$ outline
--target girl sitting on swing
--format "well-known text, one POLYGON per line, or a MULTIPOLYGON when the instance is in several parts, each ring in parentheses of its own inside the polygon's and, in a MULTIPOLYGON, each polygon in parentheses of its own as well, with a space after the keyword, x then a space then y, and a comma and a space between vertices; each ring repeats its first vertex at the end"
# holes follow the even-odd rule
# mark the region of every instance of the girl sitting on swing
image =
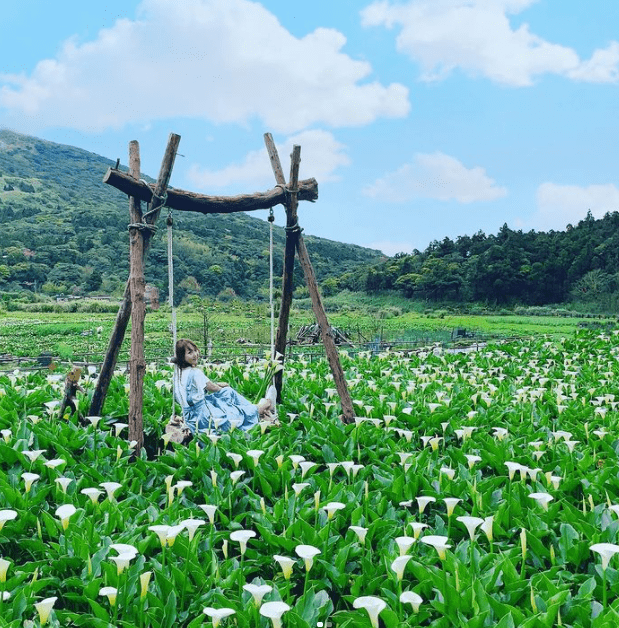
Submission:
POLYGON ((200 355, 199 349, 191 340, 179 339, 175 346, 175 356, 171 361, 176 365, 175 374, 175 399, 180 404, 185 422, 193 434, 197 432, 225 432, 234 427, 247 432, 262 419, 275 420, 271 413, 275 409, 273 400, 264 398, 257 405, 250 402, 226 383, 221 382, 217 383, 211 381, 197 365, 200 355))

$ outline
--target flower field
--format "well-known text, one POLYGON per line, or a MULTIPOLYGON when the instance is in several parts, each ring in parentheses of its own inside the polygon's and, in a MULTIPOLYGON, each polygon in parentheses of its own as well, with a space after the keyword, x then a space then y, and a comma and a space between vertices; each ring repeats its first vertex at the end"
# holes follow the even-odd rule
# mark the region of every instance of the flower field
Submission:
MULTIPOLYGON (((149 367, 145 383, 145 430, 149 448, 134 459, 127 439, 127 375, 117 372, 101 421, 56 416, 63 393, 63 374, 17 372, 0 375, 0 626, 175 627, 380 627, 419 626, 578 627, 619 626, 619 472, 617 427, 619 396, 619 336, 581 332, 569 338, 494 345, 473 353, 366 354, 341 357, 359 418, 354 425, 341 425, 334 387, 326 361, 286 363, 284 404, 279 407, 281 426, 200 438, 187 447, 165 444, 162 431, 171 411, 171 369, 149 367)), ((259 365, 222 364, 208 371, 214 380, 227 380, 252 399, 260 387, 259 365)), ((91 391, 96 372, 90 372, 86 391, 91 391)))

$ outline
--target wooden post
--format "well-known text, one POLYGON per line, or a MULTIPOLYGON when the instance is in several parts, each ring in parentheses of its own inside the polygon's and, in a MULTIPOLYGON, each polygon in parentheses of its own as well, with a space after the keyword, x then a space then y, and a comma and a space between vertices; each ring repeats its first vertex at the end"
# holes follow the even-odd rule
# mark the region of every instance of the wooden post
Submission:
POLYGON ((326 354, 340 400, 341 404, 344 423, 352 423, 355 418, 355 413, 343 370, 340 363, 337 347, 334 340, 332 330, 328 321, 322 302, 315 276, 302 234, 299 234, 297 240, 297 250, 312 302, 313 311, 319 326, 326 354))
MULTIPOLYGON (((104 402, 115 367, 131 313, 131 301, 130 280, 128 280, 120 307, 118 311, 114 328, 110 337, 106 354, 101 369, 96 388, 93 394, 89 411, 90 416, 101 416, 104 402)), ((167 188, 173 167, 176 154, 180 140, 180 136, 176 134, 170 134, 158 177, 154 192, 150 190, 151 199, 148 212, 144 216, 144 222, 152 225, 156 222, 163 204, 163 195, 167 188)), ((143 255, 146 256, 150 243, 150 237, 144 242, 143 255)))
MULTIPOLYGON (((344 423, 354 422, 355 415, 352 402, 339 358, 332 331, 322 302, 314 272, 298 223, 294 226, 297 232, 295 241, 300 263, 303 269, 312 304, 313 311, 320 329, 325 350, 341 403, 344 423)), ((300 162, 300 146, 295 146, 291 158, 291 173, 290 177, 291 199, 291 208, 294 208, 296 218, 297 201, 295 191, 297 186, 300 162)))
MULTIPOLYGON (((292 301, 296 240, 299 233, 297 222, 297 213, 298 199, 296 189, 290 191, 290 195, 285 205, 287 218, 285 247, 282 284, 282 298, 278 322, 278 326, 275 343, 275 351, 283 356, 281 361, 285 360, 288 324, 291 305, 292 301)), ((276 181, 279 186, 286 187, 286 182, 276 148, 271 133, 265 133, 264 138, 276 181)), ((280 370, 274 377, 274 382, 277 392, 277 401, 281 403, 281 395, 283 376, 280 370)), ((294 150, 298 149, 300 156, 300 147, 295 146, 294 150)))
MULTIPOLYGON (((320 329, 327 357, 334 379, 342 407, 343 421, 347 423, 354 421, 355 413, 332 333, 322 302, 312 265, 298 223, 297 211, 298 207, 298 182, 301 146, 295 145, 291 157, 291 166, 288 190, 289 196, 286 206, 287 219, 282 298, 276 344, 275 349, 285 356, 287 330, 292 296, 292 285, 295 249, 298 253, 312 302, 313 310, 320 329)), ((265 141, 275 177, 279 185, 285 185, 283 173, 275 145, 270 134, 265 134, 265 141)), ((275 382, 278 393, 278 401, 281 401, 282 371, 275 375, 275 382)))
MULTIPOLYGON (((129 441, 136 441, 135 452, 139 452, 143 445, 143 382, 146 365, 144 355, 144 330, 145 308, 144 296, 145 286, 144 263, 144 245, 149 239, 149 233, 142 220, 141 202, 132 195, 129 199, 131 224, 129 228, 130 256, 130 272, 129 281, 131 297, 131 351, 129 365, 130 396, 129 401, 129 441)), ((131 175, 136 179, 140 179, 140 163, 139 146, 137 140, 129 143, 129 166, 131 175)))

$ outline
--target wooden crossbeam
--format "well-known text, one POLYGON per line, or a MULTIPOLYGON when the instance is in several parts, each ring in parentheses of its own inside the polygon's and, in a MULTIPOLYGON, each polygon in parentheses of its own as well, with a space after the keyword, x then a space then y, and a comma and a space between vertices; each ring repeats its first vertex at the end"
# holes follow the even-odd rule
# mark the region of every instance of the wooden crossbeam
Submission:
MULTIPOLYGON (((279 204, 286 205, 287 199, 287 193, 284 187, 279 186, 265 192, 260 192, 235 196, 215 196, 203 195, 178 189, 168 188, 166 202, 167 207, 182 211, 191 211, 205 214, 218 213, 222 214, 268 209, 279 204)), ((141 180, 137 181, 128 174, 118 170, 109 168, 102 181, 129 195, 146 202, 150 202, 153 196, 153 185, 141 180)), ((298 182, 298 200, 314 202, 318 197, 318 182, 312 178, 298 182)))

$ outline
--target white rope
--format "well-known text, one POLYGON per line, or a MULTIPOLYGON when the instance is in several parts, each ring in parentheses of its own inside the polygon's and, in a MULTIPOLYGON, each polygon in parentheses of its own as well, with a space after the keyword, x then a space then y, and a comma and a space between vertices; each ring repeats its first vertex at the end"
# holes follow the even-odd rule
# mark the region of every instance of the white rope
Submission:
MULTIPOLYGON (((173 223, 170 213, 167 223, 167 241, 168 263, 168 277, 169 289, 168 300, 171 310, 172 345, 172 355, 175 355, 175 349, 177 337, 176 309, 174 305, 174 282, 173 259, 173 249, 172 245, 173 241, 173 223)), ((172 416, 175 416, 176 382, 176 378, 172 378, 173 383, 172 408, 172 416)))
MULTIPOLYGON (((269 287, 270 309, 270 333, 271 357, 274 358, 275 354, 274 325, 274 310, 273 287, 273 227, 274 221, 270 219, 270 242, 269 255, 270 264, 269 287)), ((270 218, 273 217, 273 211, 271 207, 270 214, 270 218)))

